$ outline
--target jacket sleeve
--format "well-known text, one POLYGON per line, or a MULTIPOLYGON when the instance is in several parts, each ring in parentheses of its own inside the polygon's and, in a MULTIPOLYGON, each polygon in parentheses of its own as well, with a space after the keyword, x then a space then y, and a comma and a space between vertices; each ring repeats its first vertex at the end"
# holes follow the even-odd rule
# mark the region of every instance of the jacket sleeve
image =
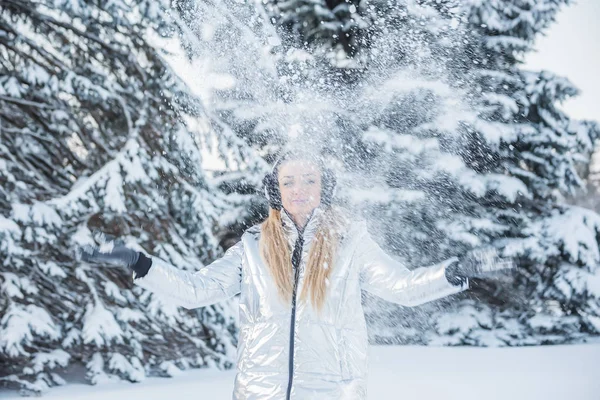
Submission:
POLYGON ((243 243, 241 240, 228 249, 222 257, 195 272, 184 271, 156 257, 152 257, 152 264, 146 275, 142 277, 134 277, 135 284, 165 297, 182 307, 190 309, 207 306, 230 298, 241 292, 241 273, 243 256, 243 243))
POLYGON ((441 263, 430 267, 422 267, 410 270, 405 265, 389 256, 380 247, 371 237, 366 228, 366 223, 362 222, 359 226, 359 235, 356 247, 355 258, 359 264, 361 288, 388 301, 405 306, 415 306, 468 289, 468 281, 461 285, 456 286, 447 281, 445 274, 446 267, 457 259, 452 258, 441 263))

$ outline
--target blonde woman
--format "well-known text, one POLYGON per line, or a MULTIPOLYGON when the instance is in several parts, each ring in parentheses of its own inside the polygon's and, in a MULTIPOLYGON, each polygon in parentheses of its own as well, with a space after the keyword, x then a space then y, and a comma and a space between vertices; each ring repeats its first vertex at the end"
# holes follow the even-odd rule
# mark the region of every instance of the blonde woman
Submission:
POLYGON ((359 221, 331 204, 336 178, 319 160, 306 153, 289 151, 280 157, 264 180, 266 194, 270 207, 268 219, 244 232, 240 241, 225 252, 224 256, 194 273, 180 270, 162 260, 122 246, 114 246, 110 252, 102 252, 97 248, 85 248, 82 254, 83 260, 128 266, 133 270, 135 284, 168 297, 185 308, 202 307, 228 299, 239 293, 239 341, 233 399, 366 399, 368 360, 367 328, 361 303, 361 288, 387 300, 406 306, 414 306, 468 289, 468 278, 511 266, 510 261, 498 258, 493 251, 471 252, 459 259, 454 258, 435 266, 409 269, 385 253, 369 234, 364 221, 359 221))

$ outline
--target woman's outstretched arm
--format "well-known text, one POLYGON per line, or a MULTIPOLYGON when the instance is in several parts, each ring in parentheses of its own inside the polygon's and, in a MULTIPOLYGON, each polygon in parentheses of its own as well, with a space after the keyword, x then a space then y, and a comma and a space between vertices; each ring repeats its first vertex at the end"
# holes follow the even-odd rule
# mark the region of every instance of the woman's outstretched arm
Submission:
POLYGON ((460 284, 454 285, 449 282, 446 276, 446 267, 456 262, 458 258, 453 258, 431 267, 422 267, 410 270, 405 265, 389 256, 372 238, 368 232, 364 221, 359 223, 359 233, 355 253, 355 259, 359 266, 361 288, 388 301, 407 306, 415 306, 468 289, 468 279, 464 279, 460 284))
POLYGON ((190 309, 207 306, 230 298, 241 292, 241 274, 243 258, 243 244, 241 240, 228 249, 223 256, 195 272, 181 270, 159 258, 152 256, 148 257, 144 254, 120 245, 116 245, 108 251, 103 251, 99 248, 84 248, 81 252, 82 261, 111 264, 128 267, 133 271, 134 284, 164 296, 180 306, 190 309))
POLYGON ((229 299, 241 291, 241 274, 243 254, 243 244, 241 240, 228 249, 223 256, 195 272, 181 270, 156 257, 150 257, 152 264, 144 276, 139 276, 134 271, 134 284, 169 298, 178 305, 188 309, 198 308, 229 299))

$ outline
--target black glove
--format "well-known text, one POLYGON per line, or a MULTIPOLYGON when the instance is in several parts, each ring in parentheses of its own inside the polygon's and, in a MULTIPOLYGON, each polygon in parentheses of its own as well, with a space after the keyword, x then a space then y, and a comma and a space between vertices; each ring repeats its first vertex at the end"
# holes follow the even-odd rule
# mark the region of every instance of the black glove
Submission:
POLYGON ((502 270, 510 269, 514 268, 514 263, 512 259, 500 257, 494 247, 483 247, 469 251, 463 256, 459 257, 458 261, 448 266, 445 271, 447 280, 454 285, 462 285, 466 280, 466 278, 471 278, 484 277, 491 273, 502 270))
POLYGON ((118 240, 106 240, 106 236, 101 234, 98 239, 103 242, 100 246, 94 245, 86 245, 78 249, 77 254, 77 258, 82 261, 86 262, 102 264, 108 264, 120 267, 128 267, 136 272, 136 277, 142 277, 146 275, 152 263, 151 258, 147 257, 142 253, 126 247, 122 241, 118 240))
POLYGON ((113 245, 112 248, 106 248, 106 244, 101 247, 89 245, 81 247, 80 259, 85 262, 104 264, 109 264, 117 266, 130 267, 137 263, 139 256, 139 252, 133 250, 121 245, 113 245))

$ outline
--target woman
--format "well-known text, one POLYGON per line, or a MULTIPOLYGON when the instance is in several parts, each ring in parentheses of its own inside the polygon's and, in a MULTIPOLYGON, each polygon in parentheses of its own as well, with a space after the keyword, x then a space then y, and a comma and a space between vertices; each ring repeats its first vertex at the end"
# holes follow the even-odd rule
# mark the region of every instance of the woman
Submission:
POLYGON ((264 222, 249 229, 243 234, 240 241, 226 251, 223 257, 194 273, 179 270, 160 259, 120 246, 114 246, 111 251, 102 252, 97 248, 86 248, 82 254, 84 261, 107 262, 127 266, 133 269, 135 284, 166 296, 186 308, 202 307, 230 298, 240 292, 240 329, 233 399, 366 399, 368 352, 367 330, 361 302, 361 288, 387 300, 406 306, 414 306, 468 289, 468 278, 511 266, 510 262, 497 258, 494 251, 472 252, 460 259, 454 258, 436 266, 410 270, 386 254, 367 232, 365 221, 358 221, 331 204, 335 182, 332 172, 308 154, 289 151, 278 160, 263 181, 270 208, 268 217, 264 222))

